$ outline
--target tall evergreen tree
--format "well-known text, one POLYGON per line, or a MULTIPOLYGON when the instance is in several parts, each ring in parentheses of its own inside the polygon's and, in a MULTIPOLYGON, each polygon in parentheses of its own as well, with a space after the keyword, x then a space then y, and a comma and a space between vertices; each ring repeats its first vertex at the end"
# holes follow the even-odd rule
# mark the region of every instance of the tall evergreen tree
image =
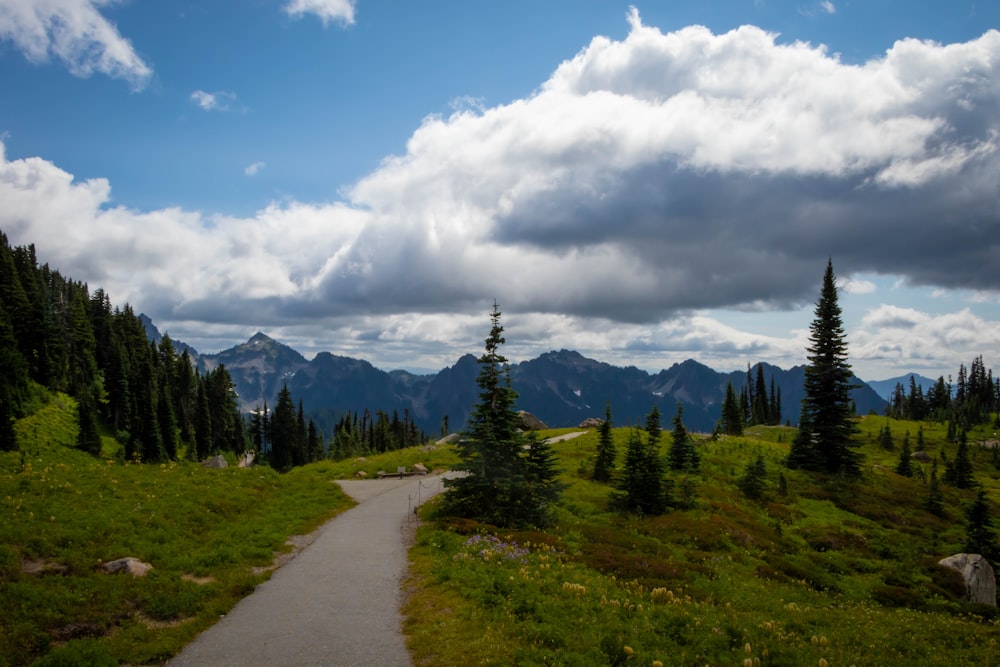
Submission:
POLYGON ((626 448, 624 465, 619 483, 619 494, 616 500, 624 509, 650 515, 662 514, 668 506, 662 459, 655 439, 643 441, 640 430, 637 425, 631 431, 626 448))
POLYGON ((605 418, 600 427, 594 467, 593 480, 601 482, 609 482, 612 478, 617 454, 612 432, 612 415, 610 401, 606 406, 605 418))
POLYGON ((537 526, 547 526, 551 519, 551 511, 566 485, 558 481, 559 470, 556 465, 555 453, 550 443, 539 439, 533 430, 527 437, 527 447, 524 459, 524 483, 519 495, 523 498, 514 525, 537 526))
POLYGON ((768 424, 771 422, 770 415, 770 404, 766 387, 762 363, 758 363, 754 388, 754 402, 752 406, 752 424, 768 424))
POLYGON ((77 440, 77 445, 80 449, 96 456, 100 455, 102 443, 98 430, 94 400, 90 394, 86 393, 78 399, 77 413, 79 429, 77 440))
POLYGON ((965 553, 981 555, 993 562, 997 562, 1000 552, 997 547, 992 515, 984 489, 978 489, 975 499, 966 512, 967 525, 966 530, 966 542, 963 549, 965 553))
POLYGON ((480 369, 476 381, 479 388, 479 401, 474 407, 464 436, 456 446, 461 461, 457 468, 466 472, 465 476, 445 481, 449 490, 442 502, 444 512, 476 519, 501 526, 529 524, 537 514, 535 509, 524 506, 526 496, 531 498, 525 487, 526 483, 544 486, 552 480, 543 478, 554 475, 551 469, 543 471, 541 466, 526 464, 525 437, 519 429, 518 416, 514 408, 517 394, 511 386, 509 365, 499 348, 505 343, 498 306, 495 302, 491 314, 491 330, 485 342, 484 354, 478 360, 480 369))
POLYGON ((277 402, 271 414, 270 423, 270 438, 271 442, 270 457, 271 466, 275 469, 283 472, 289 470, 294 464, 295 449, 299 436, 298 422, 295 405, 286 383, 278 394, 277 402))
POLYGON ((733 387, 732 382, 728 382, 726 390, 726 394, 721 413, 719 425, 719 430, 726 435, 739 436, 743 435, 743 420, 738 401, 733 387))
POLYGON ((807 349, 807 359, 799 431, 793 442, 786 462, 789 467, 816 470, 853 476, 861 475, 862 456, 856 451, 857 444, 851 440, 854 432, 851 374, 834 273, 831 259, 826 269, 820 296, 815 309, 815 318, 810 327, 810 345, 807 349))
POLYGON ((966 432, 963 430, 959 436, 959 442, 954 462, 948 462, 946 465, 945 481, 954 486, 961 489, 967 489, 972 488, 975 484, 972 462, 970 458, 966 432))
POLYGON ((668 457, 669 467, 674 470, 690 472, 697 470, 700 466, 700 457, 691 438, 688 433, 683 423, 683 405, 678 403, 677 413, 673 419, 672 442, 668 457))

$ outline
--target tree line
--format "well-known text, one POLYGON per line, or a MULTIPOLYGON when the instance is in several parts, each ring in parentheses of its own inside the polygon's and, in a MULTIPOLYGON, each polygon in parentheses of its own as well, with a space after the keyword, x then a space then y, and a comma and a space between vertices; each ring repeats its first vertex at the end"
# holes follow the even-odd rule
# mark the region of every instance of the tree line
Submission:
MULTIPOLYGON (((964 364, 959 365, 956 381, 953 385, 951 375, 947 380, 942 376, 925 392, 911 375, 908 389, 901 383, 897 383, 889 399, 886 415, 898 419, 918 421, 925 420, 949 423, 952 427, 949 432, 950 439, 973 426, 985 423, 1000 410, 1000 378, 994 378, 991 369, 986 369, 981 355, 974 358, 968 370, 964 364)), ((1000 428, 1000 415, 996 424, 1000 428)))
POLYGON ((34 245, 11 247, 5 234, 0 231, 0 450, 18 449, 13 423, 38 408, 48 392, 62 392, 75 398, 78 406, 79 446, 94 454, 101 453, 100 423, 123 445, 123 455, 127 460, 154 462, 176 459, 182 450, 191 459, 202 459, 214 452, 245 450, 247 441, 232 380, 224 365, 204 374, 197 373, 186 349, 179 354, 168 335, 157 343, 149 341, 142 323, 129 305, 113 308, 109 296, 101 288, 91 293, 86 283, 70 279, 45 264, 39 265, 34 245))

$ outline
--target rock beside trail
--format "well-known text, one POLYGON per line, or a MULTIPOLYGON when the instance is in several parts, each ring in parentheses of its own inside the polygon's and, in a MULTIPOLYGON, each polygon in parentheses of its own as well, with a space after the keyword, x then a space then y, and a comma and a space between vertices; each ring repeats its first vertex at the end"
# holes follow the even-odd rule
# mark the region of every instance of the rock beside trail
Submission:
POLYGON ((150 564, 142 562, 138 558, 130 557, 126 557, 102 564, 101 569, 104 573, 111 574, 116 574, 120 573, 129 574, 136 577, 144 577, 152 567, 150 564))
POLYGON ((604 420, 600 418, 595 417, 591 417, 586 419, 579 424, 579 428, 600 428, 604 424, 604 420))
POLYGON ((996 607, 996 582, 994 570, 990 564, 983 556, 976 554, 959 553, 940 560, 939 564, 962 573, 966 586, 966 600, 996 607))
POLYGON ((421 463, 417 463, 412 466, 413 471, 419 474, 423 475, 427 475, 429 471, 426 466, 421 463))
POLYGON ((536 416, 526 411, 522 410, 517 413, 518 419, 518 427, 522 430, 526 431, 531 430, 544 430, 548 428, 546 424, 536 416))

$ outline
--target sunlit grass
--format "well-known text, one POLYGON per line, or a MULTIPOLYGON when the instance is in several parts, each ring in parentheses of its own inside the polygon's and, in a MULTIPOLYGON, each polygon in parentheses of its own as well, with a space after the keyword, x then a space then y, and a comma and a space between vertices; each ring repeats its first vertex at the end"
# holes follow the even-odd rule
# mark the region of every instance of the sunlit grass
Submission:
MULTIPOLYGON (((412 555, 414 565, 407 611, 407 633, 418 665, 508 664, 529 665, 728 665, 737 664, 788 665, 998 664, 1000 633, 995 613, 963 602, 960 578, 936 564, 940 558, 960 550, 964 540, 964 512, 972 493, 944 487, 945 516, 933 516, 923 508, 930 462, 914 463, 924 473, 909 480, 893 473, 903 433, 909 428, 911 448, 916 449, 916 422, 890 422, 898 450, 884 451, 874 441, 885 418, 869 417, 859 421, 858 437, 866 462, 862 481, 840 480, 781 467, 795 429, 757 426, 741 438, 702 439, 695 507, 658 517, 632 517, 609 510, 610 487, 589 480, 597 434, 555 444, 567 488, 553 527, 544 533, 508 531, 462 521, 442 521, 421 527, 412 555), (765 500, 755 503, 742 497, 736 485, 745 468, 758 454, 765 458, 769 483, 765 500), (528 550, 515 559, 503 558, 497 547, 480 551, 494 540, 528 550), (778 475, 784 478, 785 496, 779 492, 778 475)), ((945 442, 946 428, 924 423, 925 448, 935 456, 954 457, 955 444, 945 442)), ((997 491, 990 451, 975 451, 977 477, 995 497, 997 491)), ((620 458, 623 454, 628 429, 615 429, 620 458)))
POLYGON ((0 664, 23 665, 48 653, 68 655, 63 664, 99 664, 101 656, 117 662, 140 664, 162 662, 214 621, 268 575, 258 572, 269 565, 291 535, 307 533, 352 504, 333 481, 331 471, 311 465, 280 476, 268 468, 210 470, 194 463, 151 465, 122 464, 89 456, 71 447, 76 437, 75 406, 70 398, 58 395, 33 416, 16 424, 23 451, 0 454, 0 501, 4 518, 0 529, 0 664), (145 578, 101 574, 100 563, 131 555, 154 566, 145 578))

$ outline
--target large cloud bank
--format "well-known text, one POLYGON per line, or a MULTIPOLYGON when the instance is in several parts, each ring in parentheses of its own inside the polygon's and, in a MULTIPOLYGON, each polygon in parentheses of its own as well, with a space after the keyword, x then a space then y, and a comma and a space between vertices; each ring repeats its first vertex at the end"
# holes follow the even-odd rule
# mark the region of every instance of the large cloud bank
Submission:
POLYGON ((598 36, 528 97, 499 106, 425 119, 400 154, 345 191, 343 202, 276 204, 247 219, 173 209, 142 212, 110 204, 110 184, 100 179, 81 182, 44 159, 0 160, 0 226, 16 241, 35 242, 49 263, 96 283, 165 320, 268 326, 313 322, 317 338, 323 326, 353 340, 441 340, 460 334, 437 315, 474 312, 477 331, 494 296, 507 311, 546 314, 533 330, 540 338, 568 325, 606 333, 618 325, 624 339, 594 334, 603 344, 638 350, 682 321, 692 339, 713 338, 720 349, 775 352, 782 343, 707 326, 694 311, 711 308, 774 309, 812 302, 828 256, 841 276, 862 273, 901 275, 911 284, 997 292, 1000 288, 1000 138, 1000 32, 990 31, 969 43, 946 45, 910 40, 895 43, 883 56, 860 65, 846 65, 819 45, 779 43, 776 36, 749 25, 719 36, 697 25, 666 34, 643 23, 633 9, 628 36, 619 42, 598 36))

